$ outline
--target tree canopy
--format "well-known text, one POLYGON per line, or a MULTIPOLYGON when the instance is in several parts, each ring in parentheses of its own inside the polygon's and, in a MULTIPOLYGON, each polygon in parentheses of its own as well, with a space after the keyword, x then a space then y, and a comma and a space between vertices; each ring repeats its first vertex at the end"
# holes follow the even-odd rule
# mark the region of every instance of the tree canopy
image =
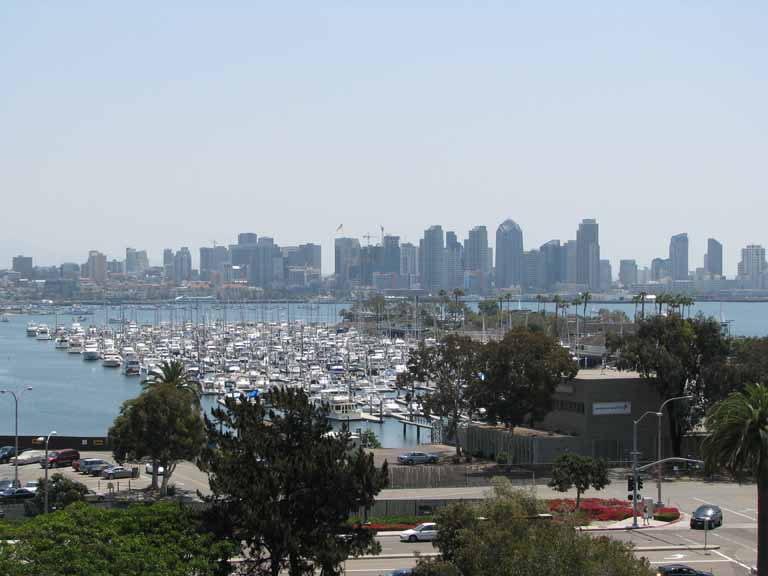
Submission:
POLYGON ((109 431, 109 439, 116 460, 120 462, 148 458, 153 461, 153 486, 156 487, 156 470, 159 465, 165 469, 160 490, 162 495, 166 495, 168 483, 178 462, 184 460, 195 460, 205 443, 205 429, 198 404, 190 401, 189 392, 168 383, 151 386, 134 399, 124 402, 120 412, 109 431))
MULTIPOLYGON (((84 501, 88 490, 84 484, 71 480, 60 473, 54 473, 48 480, 48 504, 49 510, 59 510, 73 503, 84 501)), ((31 500, 28 507, 31 512, 38 514, 43 512, 45 508, 44 498, 46 482, 44 478, 40 478, 34 499, 31 500)))
POLYGON ((548 485, 558 491, 566 492, 575 486, 577 491, 576 502, 576 509, 580 508, 581 495, 591 487, 599 491, 610 483, 606 465, 603 460, 576 454, 564 453, 555 459, 552 469, 552 476, 548 485))
POLYGON ((348 432, 333 433, 325 417, 325 410, 312 405, 303 391, 294 389, 274 389, 248 403, 227 399, 226 409, 216 409, 213 414, 221 423, 207 422, 209 446, 204 452, 202 462, 208 473, 212 493, 208 520, 219 536, 242 544, 247 573, 276 575, 286 567, 292 576, 314 574, 317 569, 327 576, 340 574, 343 561, 349 556, 380 549, 369 530, 350 528, 347 523, 350 514, 371 506, 374 497, 387 482, 387 472, 374 467, 372 455, 360 450, 351 452, 348 432))

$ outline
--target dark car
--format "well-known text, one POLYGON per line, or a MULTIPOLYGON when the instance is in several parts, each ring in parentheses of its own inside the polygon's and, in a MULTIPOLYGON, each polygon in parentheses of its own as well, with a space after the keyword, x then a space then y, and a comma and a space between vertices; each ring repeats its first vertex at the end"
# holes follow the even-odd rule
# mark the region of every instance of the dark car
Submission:
POLYGON ((2 446, 0 449, 0 464, 4 463, 8 463, 12 457, 16 455, 15 448, 14 446, 2 446))
POLYGON ((700 571, 682 564, 672 564, 664 566, 659 566, 657 569, 657 576, 713 576, 712 572, 700 571))
POLYGON ((387 573, 385 576, 409 576, 413 574, 413 570, 409 568, 405 568, 407 569, 397 569, 387 573))
MULTIPOLYGON (((79 451, 72 449, 64 449, 48 453, 48 459, 49 467, 54 468, 72 465, 75 461, 79 460, 80 456, 79 451)), ((45 467, 44 462, 41 462, 41 467, 45 467)))
POLYGON ((34 498, 35 493, 25 488, 10 488, 0 493, 0 502, 11 503, 16 502, 20 502, 24 500, 34 498))
POLYGON ((691 515, 690 524, 690 528, 703 528, 712 529, 721 526, 723 522, 723 514, 721 509, 715 505, 705 504, 696 509, 691 515))

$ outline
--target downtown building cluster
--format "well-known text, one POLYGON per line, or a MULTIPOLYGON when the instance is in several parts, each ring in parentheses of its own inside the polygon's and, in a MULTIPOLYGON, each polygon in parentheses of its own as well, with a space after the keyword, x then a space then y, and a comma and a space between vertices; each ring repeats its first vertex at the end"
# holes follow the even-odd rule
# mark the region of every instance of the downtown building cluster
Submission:
POLYGON ((192 251, 187 247, 164 249, 161 262, 152 264, 147 251, 126 247, 124 258, 110 259, 100 251, 90 251, 83 262, 66 262, 56 266, 34 266, 32 256, 13 257, 10 270, 0 271, 0 297, 86 299, 119 298, 151 299, 175 297, 182 295, 213 295, 226 298, 255 298, 265 296, 300 296, 326 294, 341 297, 353 291, 367 290, 400 295, 434 295, 457 292, 482 297, 500 293, 512 293, 527 296, 589 292, 619 298, 635 293, 684 293, 717 297, 768 297, 768 267, 763 246, 754 244, 743 247, 736 277, 726 278, 723 273, 723 245, 710 237, 700 266, 692 270, 689 261, 689 240, 686 232, 670 237, 668 252, 641 267, 635 259, 620 259, 616 276, 610 261, 601 257, 599 225, 595 219, 582 219, 570 240, 553 239, 537 247, 525 246, 522 226, 507 218, 490 234, 485 225, 473 226, 462 240, 455 232, 436 224, 427 228, 418 243, 400 242, 399 236, 382 232, 380 237, 365 235, 362 239, 338 235, 334 241, 334 274, 322 276, 322 247, 313 243, 280 247, 273 238, 250 232, 239 233, 236 244, 200 247, 197 269, 193 265, 192 251))

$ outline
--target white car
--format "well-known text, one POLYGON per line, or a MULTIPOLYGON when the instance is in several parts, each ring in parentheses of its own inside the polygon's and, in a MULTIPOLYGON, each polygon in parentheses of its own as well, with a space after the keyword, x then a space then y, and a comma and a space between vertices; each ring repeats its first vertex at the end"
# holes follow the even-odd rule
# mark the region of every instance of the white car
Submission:
POLYGON ((18 461, 19 466, 37 463, 39 463, 43 461, 45 457, 45 450, 38 450, 32 449, 30 450, 26 450, 20 453, 18 457, 11 458, 11 463, 14 463, 18 461))
MULTIPOLYGON (((153 474, 153 467, 151 462, 147 462, 145 466, 145 472, 148 476, 153 474)), ((157 475, 160 476, 164 475, 164 469, 162 466, 158 466, 157 475)))
POLYGON ((36 492, 38 488, 39 484, 39 480, 30 480, 25 483, 23 487, 24 488, 32 492, 36 492))
POLYGON ((405 542, 432 541, 436 539, 438 532, 437 527, 435 523, 422 523, 412 529, 406 530, 400 533, 400 541, 405 542))

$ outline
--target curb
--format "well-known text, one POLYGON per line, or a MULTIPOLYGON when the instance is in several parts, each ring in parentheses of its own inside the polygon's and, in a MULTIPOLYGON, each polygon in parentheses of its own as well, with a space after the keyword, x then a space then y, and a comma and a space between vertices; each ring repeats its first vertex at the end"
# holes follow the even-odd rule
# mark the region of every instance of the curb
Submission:
POLYGON ((680 517, 676 520, 653 526, 639 526, 635 529, 630 525, 626 526, 612 527, 579 527, 578 530, 588 532, 615 531, 625 531, 640 530, 661 529, 682 522, 684 519, 684 514, 681 513, 680 517))
POLYGON ((690 551, 713 550, 720 550, 720 545, 713 544, 715 545, 690 545, 654 546, 638 547, 632 548, 632 552, 642 552, 665 551, 680 551, 685 550, 690 551))

